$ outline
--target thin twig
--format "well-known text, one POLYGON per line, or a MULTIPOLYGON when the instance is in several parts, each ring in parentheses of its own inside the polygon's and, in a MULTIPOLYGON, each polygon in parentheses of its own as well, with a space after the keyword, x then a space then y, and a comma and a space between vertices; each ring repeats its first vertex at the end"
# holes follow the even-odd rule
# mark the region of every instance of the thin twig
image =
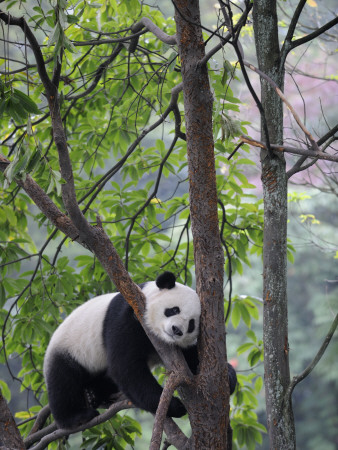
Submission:
MULTIPOLYGON (((303 155, 311 158, 315 158, 323 160, 338 162, 338 155, 331 155, 323 152, 319 150, 318 152, 314 152, 310 150, 299 148, 295 148, 282 145, 271 144, 271 149, 276 151, 295 154, 298 155, 303 155)), ((247 136, 243 135, 240 138, 243 142, 253 146, 265 149, 267 148, 265 143, 251 138, 247 136)))
POLYGON ((324 354, 333 336, 338 325, 338 315, 337 313, 322 345, 314 358, 304 371, 298 375, 293 377, 293 379, 288 388, 285 394, 285 404, 289 404, 291 397, 293 391, 296 385, 307 377, 312 371, 318 363, 324 354))
POLYGON ((303 131, 308 138, 314 151, 318 152, 319 150, 318 146, 315 140, 311 134, 304 125, 296 112, 283 93, 275 82, 268 76, 250 63, 243 61, 244 65, 257 73, 273 87, 277 94, 286 105, 292 114, 296 121, 299 126, 303 131))

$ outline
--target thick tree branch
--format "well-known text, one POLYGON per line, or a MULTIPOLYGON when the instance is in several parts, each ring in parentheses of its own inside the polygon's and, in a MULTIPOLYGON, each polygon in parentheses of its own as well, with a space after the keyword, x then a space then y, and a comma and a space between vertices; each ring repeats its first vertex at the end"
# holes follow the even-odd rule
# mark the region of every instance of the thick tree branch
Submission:
POLYGON ((172 372, 169 376, 162 393, 158 407, 156 412, 155 419, 153 427, 152 436, 150 446, 150 450, 159 450, 160 448, 164 426, 166 416, 170 402, 174 393, 178 386, 182 384, 186 380, 176 373, 172 372))
MULTIPOLYGON (((144 17, 139 21, 133 25, 132 30, 133 33, 138 33, 144 28, 145 28, 152 33, 161 41, 169 45, 176 45, 177 41, 176 38, 176 34, 171 36, 167 34, 151 21, 149 18, 144 17)), ((139 35, 138 35, 130 42, 129 50, 132 54, 136 50, 138 43, 139 35)))
MULTIPOLYGON (((59 209, 52 201, 40 186, 28 175, 24 178, 16 178, 15 181, 28 195, 52 224, 61 231, 73 241, 75 241, 79 243, 87 249, 89 248, 85 241, 79 236, 79 232, 68 216, 59 210, 59 209)), ((5 170, 11 162, 1 155, 0 156, 0 171, 6 175, 5 170)))
POLYGON ((321 145, 337 133, 338 133, 338 124, 336 124, 333 128, 328 131, 325 135, 320 138, 317 142, 318 145, 321 145))
POLYGON ((137 38, 146 32, 146 30, 142 30, 134 34, 125 36, 124 37, 107 39, 99 40, 101 39, 96 39, 85 41, 72 41, 73 46, 95 46, 105 44, 124 43, 132 40, 137 38))
POLYGON ((25 449, 24 444, 21 437, 14 419, 9 409, 6 401, 2 395, 0 389, 0 449, 10 449, 23 450, 25 449))
POLYGON ((46 421, 50 415, 51 413, 49 405, 45 405, 39 412, 36 418, 33 426, 30 431, 28 436, 32 436, 34 434, 38 431, 42 429, 46 421))
POLYGON ((0 20, 3 20, 5 24, 10 25, 19 26, 23 32, 30 44, 36 60, 38 70, 41 80, 44 85, 46 90, 52 92, 56 90, 52 83, 47 73, 44 60, 39 44, 36 39, 23 17, 17 18, 0 10, 0 20))

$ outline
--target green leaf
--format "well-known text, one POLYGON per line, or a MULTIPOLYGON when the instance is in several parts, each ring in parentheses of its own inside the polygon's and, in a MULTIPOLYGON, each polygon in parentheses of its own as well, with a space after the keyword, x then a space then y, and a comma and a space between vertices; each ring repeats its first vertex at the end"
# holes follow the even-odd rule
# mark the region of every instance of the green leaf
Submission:
POLYGON ((73 23, 77 23, 79 20, 79 18, 78 17, 74 15, 68 14, 66 17, 68 23, 73 24, 73 23))
POLYGON ((247 343, 243 344, 237 348, 237 354, 239 355, 243 353, 249 349, 252 348, 253 344, 254 343, 247 343))
POLYGON ((9 403, 11 399, 11 392, 7 384, 2 380, 0 380, 0 389, 3 396, 6 400, 9 403))
POLYGON ((231 318, 232 324, 235 329, 238 327, 240 321, 241 315, 241 310, 239 305, 238 302, 235 302, 232 309, 231 314, 231 318))
POLYGON ((19 90, 15 89, 13 91, 13 97, 18 99, 18 102, 19 100, 21 106, 29 113, 35 114, 39 114, 41 113, 36 104, 30 97, 19 90))

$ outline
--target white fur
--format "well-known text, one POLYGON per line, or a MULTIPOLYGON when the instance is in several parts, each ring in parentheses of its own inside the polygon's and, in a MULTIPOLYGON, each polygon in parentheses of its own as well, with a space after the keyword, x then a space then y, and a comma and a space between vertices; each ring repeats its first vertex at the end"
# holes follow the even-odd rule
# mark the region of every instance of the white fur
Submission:
POLYGON ((146 298, 146 302, 145 321, 148 328, 161 339, 168 343, 177 345, 183 348, 196 344, 199 328, 199 319, 201 311, 201 307, 199 298, 195 291, 189 287, 176 282, 174 288, 161 290, 157 287, 156 282, 153 281, 146 284, 142 290, 146 298), (176 306, 180 308, 180 314, 169 317, 164 316, 164 310, 176 306), (190 319, 195 319, 195 330, 191 333, 187 333, 190 319), (183 336, 174 335, 172 329, 173 324, 183 331, 183 336))
POLYGON ((105 294, 89 300, 74 310, 55 331, 48 346, 45 357, 44 366, 44 373, 46 374, 51 356, 56 350, 67 351, 83 366, 93 373, 103 370, 107 367, 106 353, 104 348, 102 332, 104 319, 109 305, 111 301, 118 293, 112 294, 105 294))

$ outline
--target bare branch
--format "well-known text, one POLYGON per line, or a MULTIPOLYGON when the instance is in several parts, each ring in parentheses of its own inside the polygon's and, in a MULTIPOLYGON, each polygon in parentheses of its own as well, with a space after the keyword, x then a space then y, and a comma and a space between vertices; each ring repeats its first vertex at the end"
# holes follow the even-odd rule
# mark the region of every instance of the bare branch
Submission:
POLYGON ((295 386, 309 375, 318 363, 324 354, 333 336, 338 325, 338 313, 335 317, 322 345, 314 358, 311 362, 302 373, 294 377, 287 390, 285 396, 285 402, 286 404, 290 402, 291 396, 295 386))
POLYGON ((65 97, 69 100, 76 100, 80 98, 82 98, 86 96, 94 90, 101 78, 107 68, 111 63, 119 54, 123 48, 124 48, 122 43, 116 46, 116 47, 112 52, 110 56, 106 61, 99 65, 98 69, 96 71, 95 76, 91 84, 85 91, 80 93, 81 94, 73 95, 69 95, 65 97))
POLYGON ((305 134, 308 138, 312 146, 314 151, 318 152, 319 150, 318 146, 315 140, 311 134, 307 129, 300 119, 298 115, 285 96, 274 81, 264 73, 250 63, 243 61, 244 65, 257 73, 273 87, 278 95, 281 99, 286 105, 291 112, 296 121, 305 134))
POLYGON ((316 142, 318 143, 316 144, 321 145, 337 133, 338 133, 338 124, 331 129, 323 136, 316 142))
POLYGON ((338 24, 338 17, 336 17, 324 25, 308 35, 291 42, 291 46, 289 46, 287 53, 288 53, 295 48, 314 39, 328 30, 338 24))
POLYGON ((29 436, 31 436, 37 432, 39 430, 41 430, 44 425, 46 421, 50 415, 51 414, 49 405, 47 405, 41 409, 38 414, 36 418, 33 426, 29 433, 29 436))
POLYGON ((139 37, 147 31, 143 30, 142 30, 134 34, 130 35, 128 35, 123 37, 110 39, 106 39, 100 40, 101 39, 96 39, 85 41, 71 41, 74 46, 94 46, 105 44, 120 43, 124 43, 139 37))
MULTIPOLYGON (((234 38, 235 34, 238 34, 242 28, 242 27, 246 25, 247 19, 248 16, 252 8, 253 5, 254 4, 250 3, 246 5, 246 8, 238 21, 232 28, 231 32, 229 32, 223 37, 221 37, 221 42, 209 51, 203 58, 200 62, 201 65, 206 64, 215 53, 216 53, 222 48, 232 39, 234 38)), ((238 42, 239 46, 241 47, 240 43, 238 42)))
POLYGON ((290 23, 289 27, 281 52, 283 54, 285 50, 291 46, 291 41, 293 37, 299 18, 304 7, 307 1, 308 0, 300 0, 295 11, 290 23))
MULTIPOLYGON (((331 155, 318 150, 318 152, 314 152, 306 149, 289 147, 281 145, 270 144, 272 150, 300 155, 303 155, 307 157, 320 159, 330 161, 338 162, 338 155, 331 155)), ((260 141, 251 138, 247 136, 242 135, 240 138, 242 142, 264 149, 267 149, 266 144, 260 141)))
POLYGON ((153 23, 149 18, 143 17, 140 21, 133 25, 132 30, 133 34, 134 33, 138 35, 131 41, 129 48, 129 52, 134 53, 137 47, 139 38, 140 31, 145 28, 152 33, 161 41, 169 45, 176 45, 177 41, 176 40, 176 34, 171 36, 167 34, 153 23))
MULTIPOLYGON (((73 429, 57 429, 49 434, 45 435, 42 439, 41 438, 41 432, 38 432, 38 438, 41 441, 31 449, 34 450, 41 450, 46 448, 48 444, 63 437, 68 436, 87 429, 98 425, 108 420, 120 411, 125 409, 129 409, 134 407, 129 400, 124 400, 113 404, 103 413, 95 417, 90 421, 73 429)), ((26 446, 31 445, 35 442, 34 438, 36 434, 25 440, 26 446), (28 445, 28 439, 30 440, 28 445)), ((47 431, 51 431, 49 427, 47 431)), ((47 429, 41 430, 43 431, 47 430, 47 429)))

